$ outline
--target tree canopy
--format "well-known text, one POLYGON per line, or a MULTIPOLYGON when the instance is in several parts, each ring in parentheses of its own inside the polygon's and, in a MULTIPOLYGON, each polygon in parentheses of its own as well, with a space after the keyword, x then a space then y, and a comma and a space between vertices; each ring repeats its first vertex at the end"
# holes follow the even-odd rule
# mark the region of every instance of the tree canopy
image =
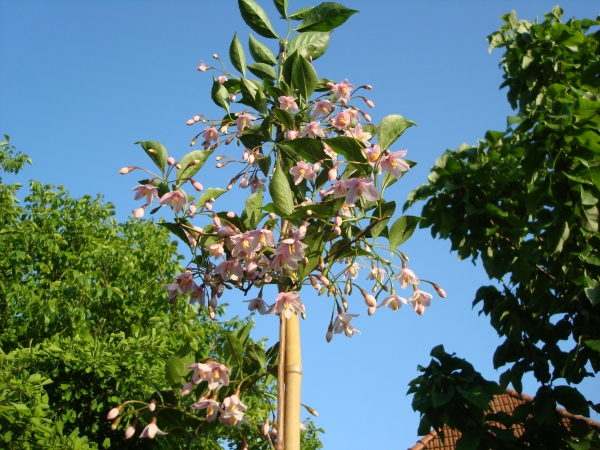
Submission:
POLYGON ((446 424, 463 432, 462 448, 599 448, 598 434, 582 421, 572 421, 569 429, 562 427, 556 408, 558 403, 572 413, 588 416, 591 408, 600 413, 598 399, 586 399, 575 386, 587 377, 594 376, 600 368, 600 241, 598 221, 598 200, 600 196, 600 31, 596 31, 600 18, 561 22, 562 9, 556 6, 539 24, 517 19, 514 11, 502 17, 505 24, 488 38, 491 48, 505 48, 501 63, 508 100, 518 114, 508 117, 506 131, 488 131, 475 147, 463 144, 457 151, 445 151, 432 169, 428 183, 412 192, 404 208, 424 199, 422 227, 431 227, 432 236, 450 240, 460 259, 481 260, 489 277, 498 283, 478 289, 473 305, 480 305, 503 341, 493 355, 494 368, 505 368, 498 382, 503 389, 510 384, 521 393, 523 376, 530 371, 541 385, 532 403, 518 408, 512 417, 485 414, 492 395, 504 391, 497 384, 485 381, 471 365, 437 347, 431 352, 434 359, 411 384, 409 392, 414 393, 413 407, 422 413, 420 435, 446 424), (523 423, 526 432, 518 439, 497 424, 523 423))

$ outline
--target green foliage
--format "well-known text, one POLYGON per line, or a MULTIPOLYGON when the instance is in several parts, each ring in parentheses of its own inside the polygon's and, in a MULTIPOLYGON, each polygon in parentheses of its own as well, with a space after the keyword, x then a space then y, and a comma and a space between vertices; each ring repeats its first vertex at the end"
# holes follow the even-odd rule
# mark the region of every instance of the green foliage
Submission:
MULTIPOLYGON (((460 258, 481 259, 488 275, 502 284, 502 291, 490 285, 479 289, 475 299, 504 341, 496 350, 493 361, 496 368, 507 366, 499 380, 502 387, 511 383, 520 393, 524 374, 531 371, 541 385, 534 402, 517 415, 527 429, 518 444, 532 448, 572 448, 577 440, 598 446, 599 440, 589 427, 577 424, 567 433, 559 429, 554 416, 557 403, 587 415, 589 406, 600 413, 598 399, 585 401, 575 387, 555 386, 557 381, 576 384, 600 371, 600 312, 596 296, 600 279, 600 237, 598 233, 598 200, 600 196, 600 82, 597 76, 600 67, 599 32, 589 33, 589 28, 599 23, 588 19, 559 22, 563 11, 557 7, 539 24, 516 19, 515 12, 503 16, 506 25, 489 37, 490 47, 506 47, 502 61, 509 102, 519 113, 509 118, 506 132, 489 131, 477 146, 462 145, 457 151, 448 151, 437 160, 428 183, 412 192, 405 207, 419 200, 426 200, 421 227, 431 227, 432 235, 450 240, 460 258), (534 420, 526 420, 529 413, 534 420)), ((443 412, 421 405, 422 417, 436 427, 455 419, 443 412)), ((518 448, 509 434, 497 433, 497 443, 481 442, 471 448, 518 448)), ((414 392, 439 376, 432 369, 410 388, 414 392)), ((475 438, 482 434, 465 425, 461 430, 475 438)))
MULTIPOLYGON (((180 388, 192 374, 184 366, 210 358, 227 360, 230 336, 249 331, 252 322, 235 319, 222 323, 213 321, 182 299, 170 304, 164 287, 182 270, 175 243, 169 242, 169 230, 141 220, 116 223, 111 205, 103 203, 100 197, 71 198, 63 188, 32 182, 23 207, 15 206, 16 185, 0 185, 0 300, 0 447, 10 449, 43 448, 85 449, 92 448, 216 448, 239 445, 240 435, 236 429, 215 423, 211 432, 200 436, 180 428, 181 418, 174 412, 160 415, 159 426, 169 435, 155 440, 124 439, 123 432, 129 420, 124 407, 119 430, 113 431, 106 415, 110 409, 129 399, 148 401, 152 398, 178 402, 184 401, 166 389, 180 388)), ((244 392, 242 400, 250 407, 249 418, 259 424, 268 416, 272 401, 263 394, 270 391, 274 379, 262 377, 244 392)), ((257 359, 268 365, 263 345, 246 338, 244 364, 249 373, 256 369, 257 359)), ((245 435, 258 443, 251 448, 269 448, 256 427, 248 426, 245 435)), ((320 448, 316 428, 312 424, 312 434, 306 436, 308 448, 320 448)), ((142 414, 136 437, 152 415, 142 414)), ((5 147, 1 154, 4 162, 12 155, 5 147)), ((190 403, 197 400, 196 394, 185 398, 190 403)), ((152 143, 148 148, 161 148, 152 143)))

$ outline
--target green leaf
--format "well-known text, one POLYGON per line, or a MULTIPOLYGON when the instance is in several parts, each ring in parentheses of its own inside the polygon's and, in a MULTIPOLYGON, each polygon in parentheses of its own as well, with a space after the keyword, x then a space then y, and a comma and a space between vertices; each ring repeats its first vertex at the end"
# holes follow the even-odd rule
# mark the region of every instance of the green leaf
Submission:
POLYGON ((325 2, 312 9, 296 29, 299 31, 320 31, 325 32, 330 31, 346 22, 347 19, 358 11, 350 9, 340 4, 332 2, 325 2))
POLYGON ((371 168, 368 163, 362 151, 365 147, 364 143, 352 137, 342 136, 332 138, 322 139, 322 142, 326 143, 335 152, 341 155, 349 162, 357 163, 355 165, 365 176, 369 176, 371 172, 371 168))
POLYGON ((271 182, 269 184, 269 191, 272 198, 275 210, 277 214, 283 217, 287 217, 294 212, 293 194, 290 188, 290 183, 279 162, 277 161, 271 182))
POLYGON ((159 225, 167 229, 176 236, 179 237, 189 248, 190 244, 189 239, 188 239, 186 234, 182 227, 178 224, 176 223, 162 222, 158 222, 158 226, 159 225))
POLYGON ((330 40, 331 32, 321 32, 315 31, 313 32, 306 32, 295 35, 290 41, 288 45, 288 52, 298 51, 301 56, 306 58, 310 55, 314 61, 324 54, 327 49, 330 40))
POLYGON ((212 198, 215 199, 222 195, 226 193, 227 191, 226 189, 216 188, 208 188, 205 192, 200 195, 197 201, 197 203, 198 207, 199 207, 205 204, 208 200, 212 198))
POLYGON ((139 141, 134 144, 140 144, 144 150, 162 172, 167 162, 168 154, 166 149, 161 143, 154 141, 139 141))
POLYGON ((181 347, 176 353, 169 357, 165 365, 166 378, 169 384, 176 392, 180 392, 182 387, 186 382, 184 375, 190 371, 186 367, 196 362, 195 361, 195 357, 193 349, 188 342, 181 347))
POLYGON ((289 15, 289 18, 293 20, 302 20, 307 17, 310 12, 310 11, 314 9, 315 8, 311 6, 309 7, 301 8, 294 12, 289 15))
POLYGON ((177 182, 178 186, 182 184, 195 175, 203 166, 214 150, 194 150, 183 157, 179 163, 182 167, 176 172, 177 182))
POLYGON ((283 64, 282 71, 283 77, 286 84, 293 87, 292 85, 293 75, 294 68, 299 57, 298 53, 296 51, 294 52, 288 53, 286 58, 283 64))
POLYGON ((264 10, 253 0, 238 0, 241 15, 244 21, 253 31, 262 36, 267 38, 280 39, 273 29, 268 17, 264 10))
POLYGON ((318 79, 316 71, 310 62, 307 61, 304 57, 300 57, 295 65, 294 65, 292 77, 292 85, 297 88, 300 94, 307 101, 309 100, 310 96, 314 91, 317 85, 318 79))
POLYGON ((213 78, 213 83, 211 91, 211 97, 213 101, 216 105, 221 107, 225 109, 229 114, 229 105, 228 98, 229 94, 226 88, 220 83, 218 81, 214 76, 213 78))
POLYGON ((230 59, 234 67, 245 76, 246 62, 246 58, 244 50, 237 36, 237 32, 235 32, 232 41, 230 45, 229 52, 230 59))
POLYGON ((277 65, 277 60, 276 58, 269 48, 253 37, 252 34, 249 34, 249 47, 250 53, 255 62, 260 63, 264 63, 273 66, 277 65))
POLYGON ((287 19, 287 12, 288 0, 273 0, 273 2, 277 10, 280 14, 283 19, 287 19))
POLYGON ((264 213, 262 211, 262 203, 263 201, 262 190, 258 190, 258 191, 248 197, 245 203, 245 208, 241 216, 241 220, 245 223, 247 229, 255 229, 260 221, 264 217, 264 213))
POLYGON ((454 394, 454 386, 451 385, 443 392, 436 390, 431 391, 432 404, 434 408, 437 408, 444 405, 449 402, 454 394))
POLYGON ((587 297, 590 301, 593 307, 600 303, 600 286, 597 286, 593 288, 585 288, 585 293, 587 297))
POLYGON ((308 138, 298 138, 293 140, 280 142, 278 143, 278 147, 282 149, 290 158, 296 160, 298 157, 308 162, 314 163, 328 157, 324 151, 323 145, 319 140, 308 138))
POLYGON ((247 66, 251 73, 252 73, 256 76, 261 79, 267 78, 270 79, 275 80, 277 76, 275 69, 271 66, 267 64, 263 63, 256 63, 254 64, 250 64, 247 66))
POLYGON ((423 218, 421 217, 405 215, 396 220, 390 229, 389 234, 389 243, 391 250, 395 250, 403 243, 411 237, 417 225, 423 218))
POLYGON ((381 151, 387 150, 403 133, 408 128, 416 125, 415 123, 406 119, 399 115, 388 115, 382 119, 378 127, 378 141, 381 151))
POLYGON ((294 120, 292 114, 287 111, 278 108, 274 108, 273 113, 285 130, 290 130, 294 128, 294 120))

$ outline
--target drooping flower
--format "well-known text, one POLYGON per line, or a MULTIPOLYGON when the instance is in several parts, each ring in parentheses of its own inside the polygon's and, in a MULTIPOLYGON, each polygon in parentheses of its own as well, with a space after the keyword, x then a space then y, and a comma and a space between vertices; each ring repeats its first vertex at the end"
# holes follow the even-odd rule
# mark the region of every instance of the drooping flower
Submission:
POLYGON ((416 289, 410 297, 409 301, 415 310, 420 316, 425 312, 425 307, 429 307, 432 295, 426 292, 416 289))
POLYGON ((176 277, 174 282, 169 284, 162 287, 169 291, 169 301, 173 301, 178 294, 184 295, 190 292, 193 288, 195 284, 193 280, 193 274, 189 269, 184 272, 176 277))
POLYGON ((351 120, 350 116, 347 111, 343 111, 339 113, 338 113, 335 118, 333 122, 333 124, 336 128, 343 129, 347 129, 351 124, 351 120))
POLYGON ((274 305, 266 312, 272 314, 277 314, 282 313, 288 320, 294 312, 299 313, 297 314, 305 313, 305 307, 301 300, 299 296, 296 292, 282 292, 277 295, 274 305))
POLYGON ((195 371, 192 378, 192 383, 198 383, 204 381, 208 381, 208 390, 213 390, 220 386, 229 386, 229 377, 228 373, 232 370, 224 364, 213 361, 206 363, 196 363, 186 367, 189 369, 195 371))
POLYGON ((289 96, 280 96, 278 99, 280 103, 279 109, 286 110, 290 109, 295 112, 299 110, 298 106, 293 97, 289 96))
POLYGON ((402 304, 407 304, 407 300, 401 297, 394 293, 393 292, 390 296, 386 297, 378 307, 383 307, 387 306, 388 307, 394 311, 396 311, 401 308, 402 304))
POLYGON ((239 281, 243 276, 243 269, 240 263, 236 260, 227 260, 222 262, 214 269, 214 273, 220 275, 224 281, 239 281))
POLYGON ((381 282, 384 280, 386 272, 383 268, 375 267, 373 267, 370 272, 366 279, 369 280, 377 280, 381 282))
POLYGON ((222 243, 218 243, 209 245, 209 246, 204 247, 204 251, 205 250, 209 251, 209 256, 210 256, 216 259, 215 260, 220 258, 224 258, 224 249, 222 243))
POLYGON ((299 136, 300 132, 296 130, 287 130, 285 136, 286 140, 291 140, 295 139, 299 136))
POLYGON ((139 437, 142 438, 148 438, 152 439, 157 435, 164 435, 169 434, 160 430, 156 424, 156 417, 154 416, 151 420, 149 424, 145 427, 139 437))
POLYGON ((204 62, 201 60, 199 65, 198 68, 199 71, 203 72, 211 68, 211 66, 206 66, 204 62))
POLYGON ((410 167, 408 163, 400 158, 408 152, 405 150, 387 154, 382 160, 380 164, 383 171, 388 172, 397 179, 401 176, 403 172, 410 170, 410 167))
POLYGON ((353 327, 350 322, 353 317, 358 317, 360 314, 340 313, 336 318, 333 324, 333 329, 336 334, 343 332, 345 333, 347 337, 352 337, 355 333, 362 334, 358 330, 353 327))
POLYGON ((218 141, 219 134, 215 127, 213 126, 211 127, 207 127, 203 133, 202 132, 202 137, 206 143, 211 141, 216 142, 218 141))
MULTIPOLYGON (((368 146, 370 145, 369 139, 370 140, 372 136, 370 133, 363 131, 361 124, 357 124, 354 128, 346 130, 345 135, 351 137, 353 137, 361 141, 368 146)), ((355 110, 348 110, 350 114, 350 112, 355 110)))
POLYGON ((160 198, 160 204, 164 206, 168 206, 169 205, 173 207, 175 214, 178 214, 182 209, 186 202, 186 198, 184 194, 178 190, 173 191, 169 191, 160 198))
POLYGON ((357 279, 358 275, 358 270, 359 270, 365 267, 357 263, 353 263, 352 265, 348 265, 345 270, 344 273, 344 279, 346 279, 349 277, 353 279, 357 279))
POLYGON ((244 128, 248 127, 249 128, 253 128, 254 126, 253 120, 257 120, 255 119, 257 118, 245 112, 244 112, 240 114, 236 120, 236 124, 238 131, 238 135, 239 133, 240 135, 244 128))
POLYGON ((222 412, 220 417, 220 421, 225 425, 235 426, 238 428, 240 427, 242 422, 247 420, 245 417, 244 412, 247 408, 247 406, 243 404, 237 395, 234 394, 224 399, 222 405, 221 404, 222 412))
POLYGON ((245 301, 249 303, 248 308, 249 311, 257 311, 262 315, 266 314, 267 313, 266 304, 262 298, 261 296, 251 300, 245 301))
POLYGON ((371 166, 375 167, 379 160, 381 154, 380 150, 380 146, 378 144, 374 144, 372 148, 367 148, 363 150, 363 152, 368 161, 371 166))
POLYGON ((296 238, 287 238, 289 239, 284 239, 276 249, 276 255, 281 255, 283 259, 286 266, 293 270, 297 269, 297 262, 303 260, 305 255, 303 250, 309 246, 301 242, 296 238))
POLYGON ((253 177, 249 180, 249 182, 251 189, 251 193, 255 193, 260 189, 264 190, 264 184, 267 180, 263 178, 253 177))
POLYGON ((318 174, 306 162, 302 161, 298 161, 296 165, 290 169, 290 173, 294 176, 294 184, 297 185, 304 179, 310 180, 314 180, 318 174))
POLYGON ((137 186, 132 189, 135 193, 134 200, 138 200, 142 198, 142 197, 146 197, 146 203, 147 205, 151 204, 153 198, 158 198, 158 191, 156 187, 151 184, 141 185, 137 186))
POLYGON ((190 405, 190 408, 199 410, 206 409, 206 420, 211 423, 216 417, 219 412, 223 412, 219 404, 216 400, 204 397, 201 397, 197 402, 190 405))
POLYGON ((398 274, 395 278, 399 280, 401 286, 404 290, 409 284, 415 285, 419 284, 419 279, 412 270, 406 267, 406 263, 403 261, 402 268, 398 274))

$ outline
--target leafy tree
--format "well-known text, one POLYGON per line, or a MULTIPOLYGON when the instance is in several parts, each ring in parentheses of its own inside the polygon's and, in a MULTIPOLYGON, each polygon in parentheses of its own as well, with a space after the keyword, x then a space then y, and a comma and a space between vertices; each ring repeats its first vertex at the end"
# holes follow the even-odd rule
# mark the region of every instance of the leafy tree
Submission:
MULTIPOLYGON (((245 334, 246 346, 264 349, 263 345, 246 338, 253 322, 235 319, 221 323, 209 319, 184 300, 169 303, 164 285, 182 270, 175 243, 169 242, 169 231, 145 221, 116 222, 112 205, 103 203, 101 196, 72 199, 63 188, 32 182, 23 208, 14 197, 19 186, 0 184, 0 333, 0 439, 2 448, 217 448, 237 438, 235 428, 222 426, 205 442, 192 442, 192 437, 173 428, 169 435, 155 440, 124 439, 123 433, 113 431, 106 415, 113 406, 131 398, 149 401, 153 398, 174 396, 168 389, 169 375, 165 378, 165 366, 174 353, 194 359, 223 358, 232 335, 245 334)), ((261 394, 271 389, 272 379, 259 381, 255 389, 248 389, 244 400, 254 408, 252 419, 262 422, 266 417, 267 405, 271 400, 261 394)), ((28 158, 17 154, 7 141, 0 145, 0 160, 5 171, 18 172, 28 158)), ((320 447, 315 426, 309 422, 304 438, 308 449, 320 447)), ((143 413, 139 428, 152 416, 143 413)), ((257 427, 251 437, 260 440, 257 427)), ((120 419, 126 426, 127 416, 120 419)))
POLYGON ((501 285, 483 286, 477 291, 473 305, 480 305, 503 340, 493 356, 494 368, 506 367, 499 380, 502 389, 510 383, 520 392, 524 373, 531 372, 540 384, 534 401, 518 408, 513 416, 485 414, 492 395, 502 390, 481 378, 471 365, 438 347, 431 353, 435 359, 411 385, 409 392, 414 393, 413 408, 422 414, 420 433, 448 424, 462 432, 461 448, 600 448, 597 432, 582 421, 573 419, 568 429, 561 425, 561 416, 555 412, 558 403, 572 413, 589 416, 590 407, 600 413, 598 399, 586 399, 575 386, 600 370, 600 241, 598 222, 598 200, 600 196, 600 31, 589 31, 600 22, 588 19, 561 22, 562 9, 556 6, 541 24, 517 19, 514 11, 502 17, 506 25, 488 37, 490 48, 505 47, 502 64, 509 103, 518 113, 508 118, 507 131, 489 131, 477 146, 464 145, 455 151, 447 151, 437 160, 428 183, 413 191, 405 207, 424 199, 422 227, 431 227, 431 235, 450 240, 460 259, 481 259, 487 274, 501 285), (518 439, 500 426, 522 423, 526 432, 518 439))

